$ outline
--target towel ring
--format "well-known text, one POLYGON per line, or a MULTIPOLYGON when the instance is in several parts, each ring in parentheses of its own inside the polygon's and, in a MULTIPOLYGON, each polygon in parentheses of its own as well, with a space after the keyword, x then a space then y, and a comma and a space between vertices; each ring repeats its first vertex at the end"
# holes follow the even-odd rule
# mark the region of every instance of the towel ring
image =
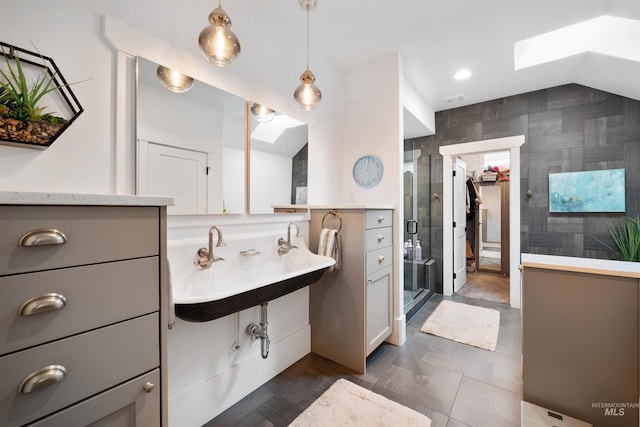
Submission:
POLYGON ((332 209, 323 216, 322 221, 322 228, 326 228, 325 225, 325 220, 327 216, 332 215, 337 218, 338 218, 339 222, 339 227, 337 231, 338 234, 341 231, 342 227, 342 219, 335 209, 332 209))

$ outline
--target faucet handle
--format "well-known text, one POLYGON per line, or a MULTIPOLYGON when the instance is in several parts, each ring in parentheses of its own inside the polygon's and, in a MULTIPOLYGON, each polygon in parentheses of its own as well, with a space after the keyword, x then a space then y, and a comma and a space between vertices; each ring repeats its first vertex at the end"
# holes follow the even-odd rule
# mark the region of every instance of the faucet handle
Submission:
POLYGON ((281 246, 286 244, 286 240, 282 237, 278 239, 277 243, 281 246))

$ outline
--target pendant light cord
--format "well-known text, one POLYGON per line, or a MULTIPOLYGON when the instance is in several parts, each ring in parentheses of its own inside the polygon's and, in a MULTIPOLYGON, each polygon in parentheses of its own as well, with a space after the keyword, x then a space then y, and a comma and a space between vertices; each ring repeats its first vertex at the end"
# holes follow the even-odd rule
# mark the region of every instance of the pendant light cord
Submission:
POLYGON ((307 40, 306 53, 306 68, 309 69, 309 7, 308 3, 306 8, 307 22, 307 31, 306 36, 307 40))

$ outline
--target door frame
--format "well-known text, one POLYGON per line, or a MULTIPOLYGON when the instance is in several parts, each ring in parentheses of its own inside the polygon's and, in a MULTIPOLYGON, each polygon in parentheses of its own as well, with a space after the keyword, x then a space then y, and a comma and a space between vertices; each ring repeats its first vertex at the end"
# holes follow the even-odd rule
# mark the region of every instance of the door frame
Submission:
POLYGON ((474 154, 492 151, 504 151, 509 150, 511 162, 510 169, 510 210, 509 214, 510 226, 510 264, 509 268, 510 276, 510 305, 514 308, 521 308, 521 286, 518 266, 520 261, 520 148, 525 142, 525 135, 515 136, 448 145, 439 147, 439 151, 443 158, 443 287, 443 294, 449 296, 453 294, 453 278, 451 272, 453 272, 453 214, 452 191, 453 179, 449 165, 452 165, 455 157, 461 155, 474 154))
POLYGON ((466 203, 467 196, 466 175, 466 164, 462 159, 455 157, 451 163, 453 173, 455 174, 452 178, 452 195, 451 199, 453 203, 452 212, 452 221, 457 223, 456 227, 452 227, 452 249, 453 259, 452 270, 455 277, 453 280, 453 292, 459 291, 466 283, 467 277, 466 272, 467 264, 466 249, 466 203), (459 263, 457 266, 456 261, 459 263))

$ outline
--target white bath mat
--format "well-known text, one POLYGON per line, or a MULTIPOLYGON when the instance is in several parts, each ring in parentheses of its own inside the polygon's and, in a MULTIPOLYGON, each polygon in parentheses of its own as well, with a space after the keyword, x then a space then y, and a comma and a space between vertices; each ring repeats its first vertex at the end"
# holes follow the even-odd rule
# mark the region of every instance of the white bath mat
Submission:
POLYGON ((340 426, 359 427, 385 427, 392 426, 397 427, 401 426, 410 427, 427 427, 431 426, 431 420, 426 416, 344 379, 339 379, 290 424, 290 427, 336 427, 340 426))
POLYGON ((441 302, 423 325, 420 331, 492 351, 496 348, 499 329, 500 315, 498 310, 481 307, 446 300, 441 302))

